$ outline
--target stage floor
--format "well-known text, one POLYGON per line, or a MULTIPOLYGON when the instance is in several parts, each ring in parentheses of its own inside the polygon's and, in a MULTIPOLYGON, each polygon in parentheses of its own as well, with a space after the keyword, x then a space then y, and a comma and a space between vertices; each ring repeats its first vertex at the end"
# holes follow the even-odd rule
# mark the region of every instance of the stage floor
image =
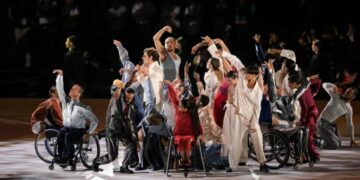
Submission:
MULTIPOLYGON (((164 176, 163 171, 147 171, 137 172, 131 175, 126 175, 112 172, 113 167, 119 169, 119 163, 114 165, 110 164, 102 167, 104 171, 100 173, 86 170, 83 166, 79 165, 77 171, 73 172, 68 168, 64 170, 57 165, 53 171, 48 170, 48 164, 44 163, 36 156, 34 148, 34 141, 35 135, 32 134, 30 128, 30 114, 43 99, 0 99, 0 179, 6 178, 19 179, 92 179, 125 179, 129 180, 134 179, 169 179, 164 176)), ((307 164, 301 165, 299 169, 294 171, 292 167, 288 167, 277 170, 273 170, 267 174, 263 174, 258 172, 259 165, 255 162, 249 159, 248 166, 242 167, 231 173, 217 170, 211 171, 211 176, 205 177, 204 172, 189 173, 189 178, 218 179, 272 179, 324 179, 328 180, 335 179, 360 179, 360 148, 349 148, 349 138, 344 138, 343 147, 339 150, 320 150, 321 160, 314 168, 309 168, 307 164)), ((89 99, 83 101, 90 105, 95 114, 100 118, 99 130, 104 127, 104 119, 107 106, 109 100, 103 99, 89 99)), ((354 108, 354 122, 357 135, 359 131, 359 112, 354 108)), ((183 179, 184 177, 182 173, 173 173, 170 179, 183 179)), ((121 163, 123 151, 123 147, 120 147, 119 162, 121 163)), ((342 129, 346 129, 346 122, 340 121, 342 129)), ((102 139, 101 144, 102 152, 106 146, 102 139)), ((355 102, 355 106, 359 107, 360 102, 355 102)), ((356 140, 360 145, 360 139, 356 140)))
MULTIPOLYGON (((56 165, 53 171, 48 170, 48 164, 40 160, 35 154, 33 141, 18 141, 4 141, 0 143, 0 179, 4 178, 25 179, 88 179, 94 180, 109 179, 128 179, 126 180, 144 179, 148 180, 153 179, 169 179, 164 176, 163 171, 151 171, 149 170, 136 172, 135 174, 127 175, 121 174, 117 172, 112 172, 113 168, 119 169, 118 161, 121 163, 123 152, 123 147, 120 147, 119 159, 116 161, 115 165, 111 164, 99 166, 105 170, 101 172, 94 172, 86 169, 82 165, 78 164, 77 171, 71 171, 70 168, 63 169, 56 165)), ((294 171, 292 167, 288 167, 277 170, 273 170, 267 174, 259 173, 258 170, 259 167, 256 161, 249 160, 248 166, 242 167, 231 173, 227 173, 223 170, 218 170, 210 171, 211 175, 207 178, 202 171, 194 172, 189 172, 188 178, 217 179, 276 179, 324 179, 328 180, 337 179, 360 179, 360 148, 349 148, 349 140, 344 140, 344 147, 339 150, 321 150, 321 161, 313 168, 309 168, 307 164, 301 165, 298 170, 294 171)), ((183 173, 177 173, 175 172, 171 174, 171 179, 184 179, 183 173)), ((105 145, 103 139, 100 146, 104 149, 105 145)))

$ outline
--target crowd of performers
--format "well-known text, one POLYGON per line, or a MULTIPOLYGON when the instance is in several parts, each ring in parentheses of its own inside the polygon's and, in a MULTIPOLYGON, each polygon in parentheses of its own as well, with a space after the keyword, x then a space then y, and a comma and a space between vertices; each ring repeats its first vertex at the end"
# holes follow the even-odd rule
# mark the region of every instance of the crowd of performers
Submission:
MULTIPOLYGON (((146 169, 158 170, 164 168, 164 159, 169 142, 169 137, 173 136, 177 152, 181 155, 180 166, 187 167, 192 164, 191 156, 198 138, 207 145, 207 151, 216 148, 215 153, 206 155, 210 167, 223 168, 230 172, 247 163, 248 157, 248 136, 250 134, 261 172, 268 172, 263 147, 263 135, 260 127, 260 123, 268 123, 286 134, 294 132, 301 135, 296 141, 300 154, 300 161, 314 163, 320 160, 320 155, 315 144, 314 138, 320 136, 324 141, 323 148, 335 149, 340 147, 341 141, 335 122, 341 116, 345 114, 351 138, 351 146, 357 146, 354 139, 353 113, 350 101, 356 97, 358 91, 352 84, 357 76, 357 72, 349 72, 345 70, 346 78, 338 82, 322 82, 317 74, 305 74, 297 67, 295 52, 284 49, 268 49, 267 53, 275 59, 265 59, 262 63, 245 66, 239 58, 232 54, 223 41, 206 36, 192 48, 192 54, 198 54, 200 48, 206 47, 211 56, 206 62, 207 70, 204 74, 195 71, 196 62, 188 62, 181 59, 176 50, 181 45, 174 37, 167 37, 164 44, 160 40, 164 33, 172 33, 171 26, 165 26, 153 36, 155 48, 144 48, 141 65, 136 65, 131 61, 127 51, 120 41, 114 40, 113 44, 117 47, 123 67, 120 71, 121 79, 114 80, 111 89, 111 97, 106 114, 106 129, 96 133, 100 138, 105 137, 107 153, 94 160, 94 170, 99 170, 99 165, 112 162, 117 158, 119 142, 126 147, 120 173, 133 173, 130 167, 138 171, 146 169), (319 113, 314 98, 322 86, 331 98, 321 113, 319 113), (184 78, 180 79, 181 70, 184 74, 184 78), (275 62, 282 67, 274 66, 275 62)), ((68 162, 73 156, 73 142, 81 138, 87 139, 90 134, 94 134, 98 121, 90 108, 79 101, 85 89, 79 84, 72 85, 66 97, 64 89, 66 72, 59 69, 53 71, 56 76, 56 86, 51 88, 49 92, 51 98, 41 103, 32 115, 31 122, 34 134, 50 127, 60 128, 59 141, 59 157, 56 157, 59 162, 68 162)), ((66 42, 71 45, 71 39, 66 42)))

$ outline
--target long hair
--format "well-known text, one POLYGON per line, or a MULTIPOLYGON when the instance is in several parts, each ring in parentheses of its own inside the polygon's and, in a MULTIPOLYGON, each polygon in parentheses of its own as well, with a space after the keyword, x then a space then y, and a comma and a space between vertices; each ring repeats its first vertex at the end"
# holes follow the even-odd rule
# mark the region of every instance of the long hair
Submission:
POLYGON ((191 117, 192 121, 193 131, 196 136, 197 136, 201 133, 199 132, 200 126, 200 120, 198 112, 198 110, 195 99, 192 97, 194 96, 190 96, 190 97, 182 99, 181 102, 184 107, 187 108, 188 111, 191 117))
POLYGON ((210 63, 218 80, 220 83, 223 79, 223 74, 221 70, 220 69, 220 63, 219 59, 211 57, 213 58, 210 59, 210 63))

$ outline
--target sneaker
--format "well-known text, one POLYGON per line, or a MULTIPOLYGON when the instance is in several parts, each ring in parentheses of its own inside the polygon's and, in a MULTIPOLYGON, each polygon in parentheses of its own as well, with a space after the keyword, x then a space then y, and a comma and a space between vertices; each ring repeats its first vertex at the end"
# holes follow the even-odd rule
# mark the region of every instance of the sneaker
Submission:
POLYGON ((138 164, 135 168, 135 171, 139 171, 144 170, 146 169, 140 165, 142 164, 138 164))
POLYGON ((240 162, 239 161, 238 166, 246 166, 246 162, 240 162))
POLYGON ((120 171, 119 172, 121 173, 132 174, 135 173, 131 170, 127 168, 120 167, 120 171))
POLYGON ((268 173, 269 171, 267 165, 260 165, 260 172, 268 173))

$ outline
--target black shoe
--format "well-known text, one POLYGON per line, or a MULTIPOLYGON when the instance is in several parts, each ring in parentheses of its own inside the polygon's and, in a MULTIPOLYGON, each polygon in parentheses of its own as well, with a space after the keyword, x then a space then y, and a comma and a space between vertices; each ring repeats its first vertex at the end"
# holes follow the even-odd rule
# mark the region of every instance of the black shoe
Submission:
POLYGON ((138 164, 135 168, 135 171, 139 171, 144 170, 146 169, 140 165, 142 164, 138 164))
POLYGON ((55 157, 55 162, 56 164, 67 165, 67 161, 68 162, 66 158, 62 158, 58 156, 55 157))
POLYGON ((239 161, 238 166, 246 166, 246 162, 240 162, 239 161))
POLYGON ((268 167, 266 166, 268 165, 260 165, 260 172, 268 173, 269 171, 268 167))
POLYGON ((227 167, 225 168, 226 172, 230 173, 228 172, 232 172, 232 169, 230 167, 227 167))
POLYGON ((134 168, 139 164, 138 161, 134 161, 130 163, 130 168, 134 168))
POLYGON ((93 171, 98 172, 103 170, 99 168, 99 166, 100 164, 96 162, 94 162, 92 168, 93 171))
POLYGON ((127 168, 120 167, 120 171, 119 172, 121 173, 132 174, 135 173, 131 170, 127 168))

